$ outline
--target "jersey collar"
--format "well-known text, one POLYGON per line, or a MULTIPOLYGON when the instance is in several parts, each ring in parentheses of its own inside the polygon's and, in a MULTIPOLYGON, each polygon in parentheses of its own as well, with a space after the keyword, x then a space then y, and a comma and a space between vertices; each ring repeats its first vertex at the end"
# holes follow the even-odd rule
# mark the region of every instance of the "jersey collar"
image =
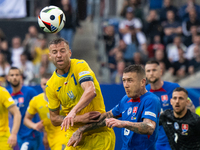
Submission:
POLYGON ((166 91, 162 86, 161 88, 156 90, 150 89, 150 92, 166 92, 166 91))
POLYGON ((12 93, 11 96, 22 95, 24 94, 20 91, 16 93, 12 93))

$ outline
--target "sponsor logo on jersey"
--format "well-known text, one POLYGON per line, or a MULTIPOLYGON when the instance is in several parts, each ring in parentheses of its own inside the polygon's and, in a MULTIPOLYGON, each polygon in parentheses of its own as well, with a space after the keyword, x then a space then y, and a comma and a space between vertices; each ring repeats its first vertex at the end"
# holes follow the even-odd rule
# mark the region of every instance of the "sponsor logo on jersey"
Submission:
POLYGON ((148 115, 153 117, 156 118, 156 114, 152 112, 148 111, 145 111, 145 115, 148 115))
POLYGON ((75 64, 84 63, 84 61, 80 61, 75 64))
POLYGON ((128 112, 127 110, 127 115, 130 115, 132 111, 132 107, 129 107, 128 112))
POLYGON ((172 122, 167 122, 168 125, 172 124, 172 122))
POLYGON ((131 119, 131 120, 135 120, 137 118, 132 116, 131 119))
POLYGON ((183 135, 187 135, 187 132, 189 128, 189 125, 187 124, 182 124, 182 133, 183 135))
POLYGON ((133 115, 134 117, 137 113, 138 107, 134 107, 133 110, 132 116, 133 115))
POLYGON ((91 73, 88 71, 83 71, 79 73, 79 76, 83 76, 83 75, 91 73))
POLYGON ((72 91, 68 91, 67 95, 68 95, 71 100, 74 100, 75 98, 75 97, 72 91))
POLYGON ((176 122, 174 122, 174 127, 177 131, 179 128, 179 124, 176 122))
POLYGON ((168 95, 163 95, 162 94, 161 99, 163 103, 167 103, 168 101, 168 95))
POLYGON ((125 128, 124 131, 124 135, 128 136, 130 134, 130 130, 125 128))

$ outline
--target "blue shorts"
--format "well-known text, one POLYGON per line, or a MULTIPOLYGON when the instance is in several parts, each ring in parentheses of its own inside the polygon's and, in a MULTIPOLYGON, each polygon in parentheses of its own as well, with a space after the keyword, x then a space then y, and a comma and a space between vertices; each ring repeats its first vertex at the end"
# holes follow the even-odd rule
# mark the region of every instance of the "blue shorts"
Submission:
POLYGON ((156 143, 156 150, 171 150, 171 148, 169 144, 170 143, 162 144, 156 143))
POLYGON ((20 149, 21 150, 38 150, 39 147, 41 143, 41 136, 38 136, 32 139, 21 139, 19 137, 17 141, 20 149))

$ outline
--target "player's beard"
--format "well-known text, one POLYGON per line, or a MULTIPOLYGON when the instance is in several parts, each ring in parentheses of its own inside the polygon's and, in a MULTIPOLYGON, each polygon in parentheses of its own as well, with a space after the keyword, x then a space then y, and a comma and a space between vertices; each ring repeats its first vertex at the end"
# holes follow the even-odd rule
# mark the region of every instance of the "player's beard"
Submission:
POLYGON ((147 78, 148 83, 156 83, 159 79, 160 78, 156 78, 156 79, 152 81, 147 78))
POLYGON ((20 84, 20 80, 18 83, 14 84, 10 82, 11 86, 14 87, 18 87, 20 84))

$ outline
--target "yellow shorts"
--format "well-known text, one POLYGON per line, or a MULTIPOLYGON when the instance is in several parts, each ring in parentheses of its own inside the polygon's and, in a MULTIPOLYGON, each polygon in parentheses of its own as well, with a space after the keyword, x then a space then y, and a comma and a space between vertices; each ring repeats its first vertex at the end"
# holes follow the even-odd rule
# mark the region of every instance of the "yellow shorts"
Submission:
MULTIPOLYGON (((103 126, 104 130, 97 130, 97 132, 89 133, 84 133, 81 141, 78 146, 75 147, 75 148, 71 146, 70 147, 66 146, 65 150, 114 150, 115 146, 115 134, 113 130, 113 129, 105 127, 104 128, 103 126)), ((67 136, 67 142, 68 142, 71 136, 67 136)))
POLYGON ((4 136, 0 136, 0 150, 14 150, 9 146, 8 142, 8 138, 10 137, 4 136))

